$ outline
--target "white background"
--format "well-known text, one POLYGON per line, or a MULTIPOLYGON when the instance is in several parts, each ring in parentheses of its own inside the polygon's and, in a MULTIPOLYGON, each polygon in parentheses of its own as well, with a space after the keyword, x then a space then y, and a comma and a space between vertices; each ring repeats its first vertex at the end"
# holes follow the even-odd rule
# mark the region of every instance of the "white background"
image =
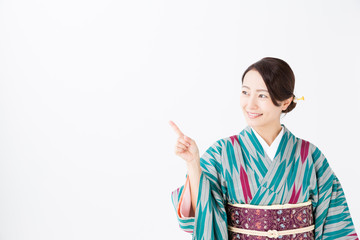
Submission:
POLYGON ((342 184, 355 225, 360 232, 359 154, 360 78, 360 4, 359 0, 327 1, 152 1, 66 0, 58 1, 40 0, 34 1, 0 0, 0 240, 97 239, 191 239, 190 235, 179 228, 171 201, 171 191, 184 184, 186 171, 185 161, 175 155, 174 150, 177 137, 167 121, 173 120, 185 134, 195 139, 202 154, 214 141, 240 132, 246 125, 239 103, 242 74, 249 65, 267 56, 282 58, 291 66, 296 76, 295 95, 306 97, 282 121, 294 134, 315 144, 325 155, 342 184))

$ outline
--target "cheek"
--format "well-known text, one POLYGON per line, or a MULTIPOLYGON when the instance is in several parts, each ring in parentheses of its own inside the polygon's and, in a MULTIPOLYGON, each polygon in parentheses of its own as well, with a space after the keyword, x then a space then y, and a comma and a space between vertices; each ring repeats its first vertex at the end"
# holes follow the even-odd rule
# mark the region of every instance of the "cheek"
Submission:
POLYGON ((273 105, 269 106, 268 105, 267 111, 268 115, 277 116, 281 110, 279 110, 279 108, 273 105))
POLYGON ((262 99, 261 99, 256 103, 259 103, 257 104, 263 108, 267 108, 266 109, 270 108, 271 104, 270 101, 262 99))
POLYGON ((242 97, 240 97, 240 106, 244 106, 245 104, 245 99, 242 97))
POLYGON ((259 101, 259 106, 266 112, 270 113, 270 114, 275 112, 277 111, 276 108, 271 101, 271 100, 269 101, 259 101))

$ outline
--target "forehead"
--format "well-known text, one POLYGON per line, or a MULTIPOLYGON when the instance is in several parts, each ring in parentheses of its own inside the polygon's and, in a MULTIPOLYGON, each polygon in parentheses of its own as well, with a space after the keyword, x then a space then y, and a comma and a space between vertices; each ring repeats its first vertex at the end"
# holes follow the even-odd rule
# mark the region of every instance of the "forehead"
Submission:
POLYGON ((243 85, 246 86, 250 87, 252 89, 267 89, 267 88, 263 79, 259 72, 258 72, 255 70, 249 70, 244 77, 243 81, 243 85))

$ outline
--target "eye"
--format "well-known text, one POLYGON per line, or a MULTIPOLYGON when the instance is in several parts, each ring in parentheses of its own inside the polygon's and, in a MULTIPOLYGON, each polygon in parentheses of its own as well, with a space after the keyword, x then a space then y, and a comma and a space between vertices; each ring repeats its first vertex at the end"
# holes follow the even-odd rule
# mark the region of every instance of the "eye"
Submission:
POLYGON ((247 92, 246 91, 242 91, 242 93, 246 95, 247 92))
POLYGON ((267 98, 267 96, 263 94, 258 95, 260 96, 264 96, 262 97, 260 98, 267 98))

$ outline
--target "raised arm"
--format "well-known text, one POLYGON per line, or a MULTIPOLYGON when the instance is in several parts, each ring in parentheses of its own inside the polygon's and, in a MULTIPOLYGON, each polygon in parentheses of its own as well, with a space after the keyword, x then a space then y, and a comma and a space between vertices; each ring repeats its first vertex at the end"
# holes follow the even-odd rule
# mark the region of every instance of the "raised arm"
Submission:
POLYGON ((199 183, 201 174, 200 161, 199 151, 197 145, 195 141, 189 137, 185 136, 175 123, 169 120, 169 124, 171 125, 178 137, 175 147, 175 154, 185 160, 187 165, 189 179, 190 185, 191 198, 192 214, 194 214, 196 209, 196 204, 198 193, 199 183))

